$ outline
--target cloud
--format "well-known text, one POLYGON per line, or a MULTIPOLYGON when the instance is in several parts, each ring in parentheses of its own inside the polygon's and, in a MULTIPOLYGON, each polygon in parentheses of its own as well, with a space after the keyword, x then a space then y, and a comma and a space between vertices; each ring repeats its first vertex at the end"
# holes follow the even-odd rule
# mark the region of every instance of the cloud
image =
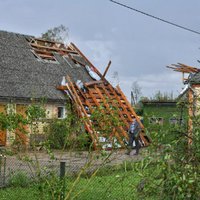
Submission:
POLYGON ((143 96, 152 96, 158 91, 170 93, 173 92, 176 96, 182 88, 181 74, 172 71, 168 69, 164 66, 163 62, 167 62, 167 59, 163 56, 158 60, 151 58, 152 52, 148 53, 151 54, 146 56, 146 60, 141 60, 140 63, 141 56, 137 55, 135 60, 134 57, 131 57, 131 52, 125 51, 127 40, 123 47, 120 46, 120 51, 115 41, 110 40, 96 39, 104 36, 100 34, 95 34, 94 40, 85 40, 79 37, 70 38, 80 49, 86 56, 98 69, 102 74, 107 66, 109 60, 113 61, 111 66, 107 74, 106 78, 114 85, 119 84, 124 92, 128 99, 130 99, 131 85, 136 80, 141 87, 143 96), (154 66, 146 68, 145 67, 150 60, 154 63, 154 66), (118 77, 113 78, 114 73, 118 77))
MULTIPOLYGON (((85 40, 79 37, 75 37, 77 36, 71 38, 71 39, 78 47, 83 53, 93 64, 101 73, 103 73, 110 59, 111 61, 114 56, 115 58, 114 51, 115 46, 113 41, 105 40, 101 39, 85 40)), ((104 37, 99 33, 97 34, 95 34, 94 38, 100 37, 104 37)))
MULTIPOLYGON (((130 100, 131 86, 134 81, 137 81, 139 85, 142 89, 142 95, 145 96, 153 96, 157 91, 161 91, 163 93, 172 93, 173 91, 174 96, 177 96, 180 92, 182 90, 183 86, 181 79, 182 78, 181 74, 174 72, 171 71, 166 73, 161 73, 156 76, 153 74, 149 74, 141 76, 135 76, 127 77, 119 76, 120 81, 120 86, 129 100, 130 100)), ((111 77, 108 78, 111 79, 111 77)))

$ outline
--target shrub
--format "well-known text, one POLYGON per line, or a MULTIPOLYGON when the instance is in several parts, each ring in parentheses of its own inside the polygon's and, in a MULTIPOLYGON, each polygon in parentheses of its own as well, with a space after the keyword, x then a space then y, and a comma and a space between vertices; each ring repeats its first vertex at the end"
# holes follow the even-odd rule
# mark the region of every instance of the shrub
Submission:
POLYGON ((8 182, 8 185, 14 187, 27 187, 29 185, 30 181, 28 177, 24 172, 20 171, 19 172, 11 174, 10 178, 8 182))
POLYGON ((141 177, 141 181, 139 185, 142 185, 138 191, 142 198, 149 196, 157 195, 157 199, 164 199, 181 200, 190 199, 194 200, 200 198, 200 187, 199 183, 200 177, 199 178, 200 170, 200 156, 199 147, 200 143, 199 136, 199 126, 197 129, 193 129, 192 144, 188 145, 188 137, 187 130, 177 126, 167 132, 168 131, 160 132, 163 134, 156 134, 156 140, 154 139, 151 146, 148 150, 149 150, 149 155, 143 160, 139 163, 135 164, 135 169, 141 177), (169 138, 168 135, 173 133, 174 137, 169 138))

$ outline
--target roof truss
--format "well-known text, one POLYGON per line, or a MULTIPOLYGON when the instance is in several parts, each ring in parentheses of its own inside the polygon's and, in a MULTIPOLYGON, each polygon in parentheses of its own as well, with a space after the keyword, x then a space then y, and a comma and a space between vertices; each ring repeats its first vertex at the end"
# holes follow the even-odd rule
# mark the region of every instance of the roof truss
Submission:
POLYGON ((180 63, 176 63, 178 64, 171 64, 171 66, 168 66, 166 67, 174 70, 172 71, 181 72, 183 76, 182 75, 182 80, 183 82, 188 80, 188 78, 185 78, 184 75, 185 74, 195 73, 200 72, 200 69, 195 67, 190 66, 180 63))
MULTIPOLYGON (((71 81, 70 77, 66 77, 68 82, 65 86, 61 86, 57 88, 64 91, 67 90, 75 103, 79 114, 82 118, 86 119, 85 122, 85 126, 92 139, 95 148, 99 146, 99 137, 104 136, 97 131, 95 127, 93 122, 90 117, 94 113, 95 109, 101 107, 106 108, 99 111, 112 116, 112 108, 116 108, 119 118, 122 123, 117 126, 113 126, 112 132, 109 135, 109 140, 116 138, 120 145, 124 147, 124 140, 128 138, 127 131, 131 122, 133 117, 139 122, 142 128, 144 128, 137 115, 133 109, 123 93, 119 87, 113 88, 111 84, 107 80, 95 81, 90 82, 84 84, 84 91, 75 83, 71 81)), ((144 133, 145 132, 141 132, 140 137, 142 140, 145 147, 149 142, 144 133)), ((104 124, 100 124, 101 128, 103 129, 104 124)))

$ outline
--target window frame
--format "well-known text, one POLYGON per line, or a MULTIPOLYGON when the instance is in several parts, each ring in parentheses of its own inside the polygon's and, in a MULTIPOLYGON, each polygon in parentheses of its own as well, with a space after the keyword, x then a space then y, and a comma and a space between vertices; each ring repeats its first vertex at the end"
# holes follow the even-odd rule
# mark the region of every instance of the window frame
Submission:
POLYGON ((156 125, 163 125, 164 124, 164 120, 163 117, 150 117, 149 120, 149 124, 156 125), (154 119, 155 119, 155 123, 154 120, 152 123, 151 120, 154 119))
POLYGON ((66 117, 66 110, 65 106, 57 106, 57 118, 60 119, 65 119, 66 117), (62 109, 61 115, 63 116, 59 117, 59 108, 63 108, 62 109))

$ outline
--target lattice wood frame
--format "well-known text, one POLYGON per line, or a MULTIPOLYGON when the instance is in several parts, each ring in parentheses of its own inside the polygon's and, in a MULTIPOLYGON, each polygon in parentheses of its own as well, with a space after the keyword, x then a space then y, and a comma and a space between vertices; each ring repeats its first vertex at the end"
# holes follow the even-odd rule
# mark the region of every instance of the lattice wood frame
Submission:
MULTIPOLYGON (((117 107, 118 111, 119 119, 123 122, 123 126, 115 127, 110 135, 111 137, 115 137, 122 146, 124 146, 124 139, 128 140, 128 136, 127 133, 128 129, 133 117, 135 117, 143 129, 144 127, 137 115, 121 90, 119 86, 117 88, 113 88, 111 84, 105 80, 101 81, 94 81, 92 83, 88 83, 84 84, 84 91, 81 90, 76 84, 71 81, 70 77, 67 77, 68 84, 65 86, 58 87, 58 89, 63 90, 68 90, 72 97, 76 105, 80 115, 80 117, 83 117, 87 119, 85 122, 86 129, 89 133, 93 141, 95 147, 99 146, 98 141, 99 136, 94 127, 89 116, 91 115, 95 107, 103 106, 107 109, 109 109, 109 106, 117 107), (85 110, 86 105, 89 108, 86 112, 86 108, 85 110), (107 96, 108 102, 106 99, 107 96)), ((145 133, 141 131, 140 136, 143 142, 144 146, 148 146, 149 142, 145 137, 145 133)))

